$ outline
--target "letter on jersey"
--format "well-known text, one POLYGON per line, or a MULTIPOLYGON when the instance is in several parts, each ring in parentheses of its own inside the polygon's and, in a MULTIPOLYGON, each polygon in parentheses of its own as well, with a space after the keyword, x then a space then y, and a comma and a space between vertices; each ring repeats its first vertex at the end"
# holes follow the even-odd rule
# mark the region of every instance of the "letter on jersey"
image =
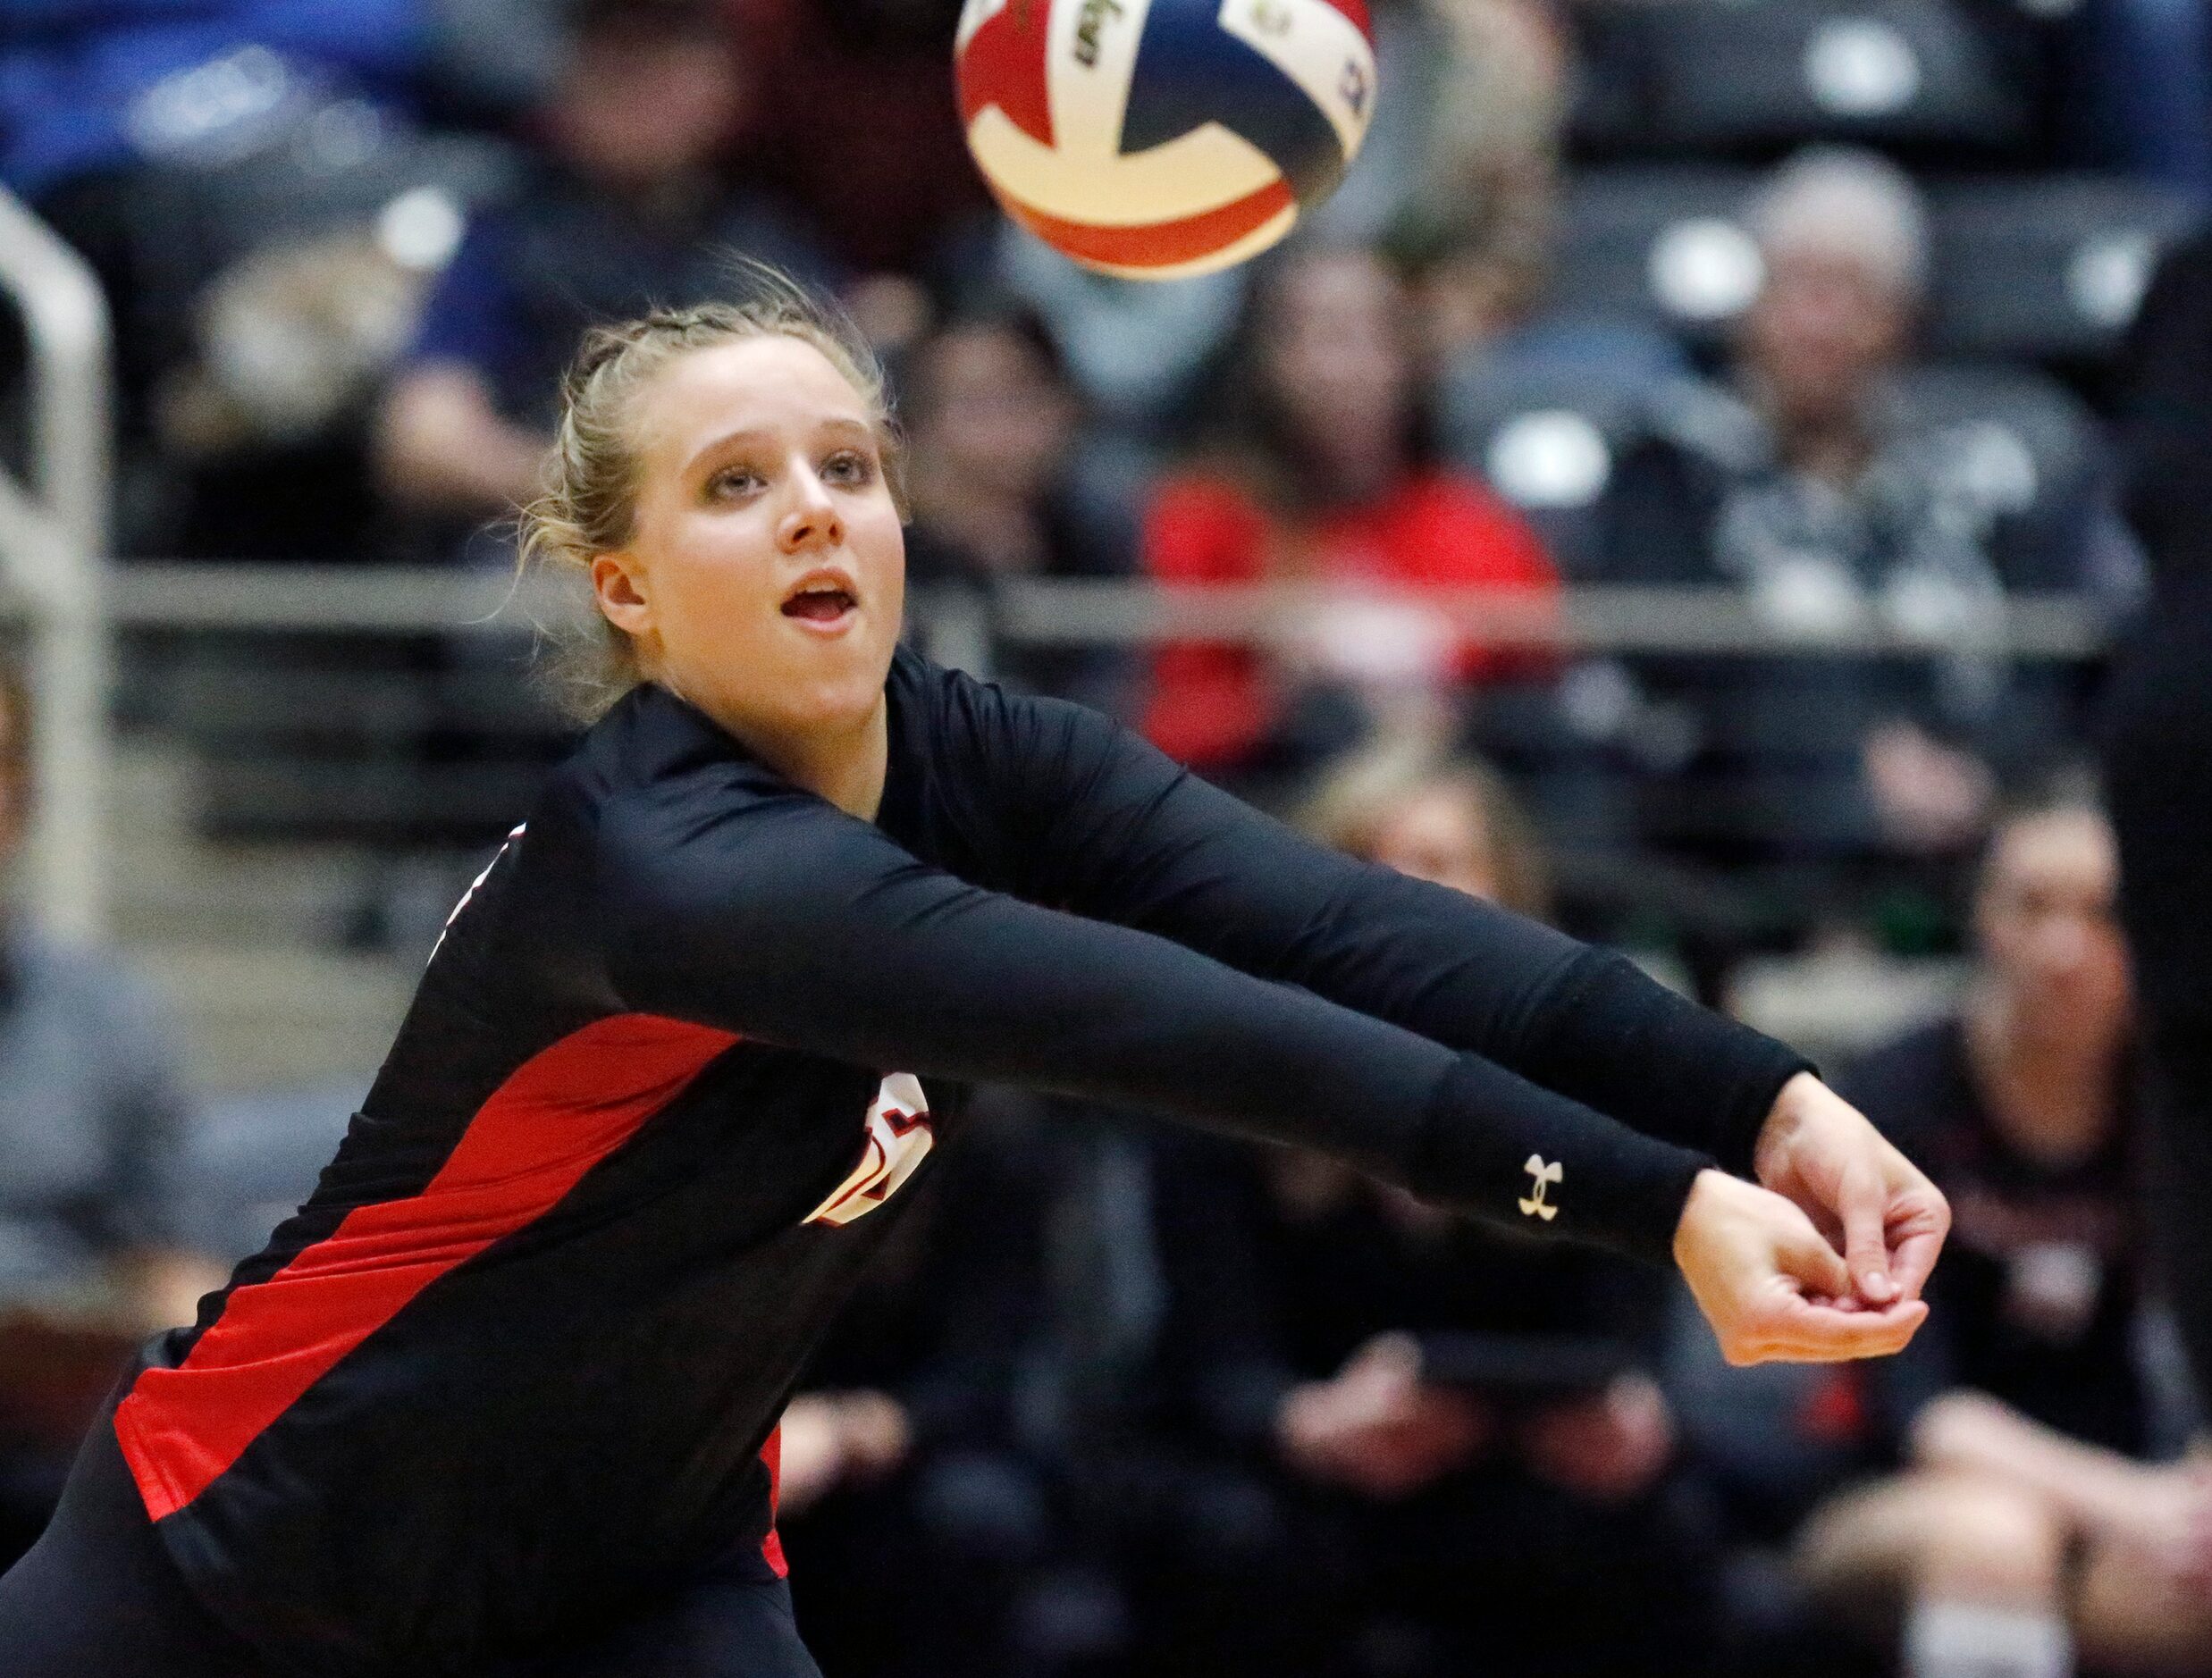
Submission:
POLYGON ((864 1145, 860 1162, 845 1180, 803 1221, 845 1225, 881 1205, 902 1187, 933 1146, 933 1133, 925 1097, 918 1080, 912 1074, 896 1073, 886 1078, 866 1116, 864 1145))

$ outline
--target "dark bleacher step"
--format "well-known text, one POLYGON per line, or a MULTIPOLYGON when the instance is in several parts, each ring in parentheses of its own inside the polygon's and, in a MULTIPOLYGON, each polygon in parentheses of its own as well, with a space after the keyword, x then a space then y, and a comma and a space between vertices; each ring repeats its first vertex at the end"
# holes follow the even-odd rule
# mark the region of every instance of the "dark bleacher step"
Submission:
POLYGON ((544 764, 508 760, 427 762, 400 759, 374 760, 255 757, 208 759, 202 769, 200 831, 214 840, 282 839, 354 842, 380 846, 472 845, 493 843, 527 816, 548 771, 544 764))
MULTIPOLYGON (((2157 259, 2191 226, 2195 212, 2186 198, 2167 189, 2127 179, 2073 174, 2055 177, 1951 177, 1925 182, 1930 221, 1930 286, 1922 339, 1936 357, 2082 362, 2112 354, 2132 322, 2157 259)), ((1762 264, 1743 216, 1762 178, 1761 172, 1720 166, 1625 166, 1581 172, 1565 193, 1551 306, 1563 315, 1651 323, 1704 345, 1717 344, 1759 289, 1762 264)))
POLYGON ((1575 132, 1583 147, 1610 155, 1765 158, 1814 141, 1868 144, 1956 162, 2000 163, 2023 160, 2036 138, 2040 26, 2025 16, 1974 13, 1943 0, 1671 0, 1664 4, 1591 8, 1583 19, 1585 57, 1602 88, 1579 99, 1575 132))

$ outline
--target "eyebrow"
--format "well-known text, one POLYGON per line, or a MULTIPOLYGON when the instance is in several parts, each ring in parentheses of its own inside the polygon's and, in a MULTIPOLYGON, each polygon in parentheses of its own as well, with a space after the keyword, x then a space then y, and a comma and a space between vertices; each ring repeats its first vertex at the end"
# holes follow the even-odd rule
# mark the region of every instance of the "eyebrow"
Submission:
MULTIPOLYGON (((706 458, 727 449, 768 438, 774 434, 768 427, 741 428, 723 434, 699 448, 685 463, 684 472, 688 473, 706 458)), ((836 416, 820 423, 819 429, 828 432, 847 432, 871 439, 875 436, 874 427, 862 421, 843 416, 836 416)))

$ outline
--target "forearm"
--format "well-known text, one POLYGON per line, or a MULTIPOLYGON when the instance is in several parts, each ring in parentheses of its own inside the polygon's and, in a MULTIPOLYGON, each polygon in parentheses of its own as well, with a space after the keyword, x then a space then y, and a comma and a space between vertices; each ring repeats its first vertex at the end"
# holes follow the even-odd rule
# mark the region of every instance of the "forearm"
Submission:
POLYGON ((1512 1062, 1525 1076, 1630 1122, 1647 1133, 1706 1150, 1733 1172, 1749 1176, 1758 1136, 1784 1085, 1812 1064, 1790 1047, 1676 994, 1616 952, 1587 949, 1533 1000, 1512 1062))
POLYGON ((458 366, 432 365, 403 373, 392 387, 379 417, 374 439, 377 471, 389 494, 420 510, 480 516, 510 510, 535 494, 545 440, 505 420, 498 412, 475 373, 458 366))
POLYGON ((1588 947, 1490 905, 1375 868, 1345 875, 1338 900, 1335 935, 1296 948, 1282 977, 1450 1045, 1493 1058, 1524 1077, 1661 1138, 1708 1153, 1734 1172, 1748 1174, 1758 1131, 1782 1086, 1810 1063, 1787 1047, 1675 994, 1618 953, 1588 947))

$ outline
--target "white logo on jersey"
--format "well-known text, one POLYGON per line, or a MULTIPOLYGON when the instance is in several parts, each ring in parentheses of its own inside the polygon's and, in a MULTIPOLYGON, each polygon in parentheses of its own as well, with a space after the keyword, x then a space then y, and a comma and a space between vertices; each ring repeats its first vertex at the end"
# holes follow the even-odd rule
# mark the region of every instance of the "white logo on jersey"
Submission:
POLYGON ((859 1163, 833 1193, 803 1221, 845 1225, 879 1206, 901 1187, 933 1147, 933 1132, 923 1091, 913 1074, 896 1073, 885 1078, 866 1117, 864 1146, 859 1163))
POLYGON ((523 835, 526 826, 526 822, 513 829, 484 869, 475 878, 449 914, 431 952, 431 960, 434 960, 453 924, 511 845, 523 835))
POLYGON ((1548 1200, 1548 1190, 1563 1179, 1563 1163, 1557 1162, 1546 1163, 1538 1154, 1532 1154, 1522 1168, 1533 1177, 1534 1196, 1519 1198, 1518 1204, 1523 1215, 1538 1217, 1548 1223, 1556 1218, 1559 1209, 1548 1200))

